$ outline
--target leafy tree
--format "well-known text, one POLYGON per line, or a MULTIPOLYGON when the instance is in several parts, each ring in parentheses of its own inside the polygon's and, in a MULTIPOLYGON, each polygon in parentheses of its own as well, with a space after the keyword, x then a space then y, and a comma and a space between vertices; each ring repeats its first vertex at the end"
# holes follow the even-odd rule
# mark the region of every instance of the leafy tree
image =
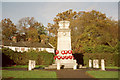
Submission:
POLYGON ((3 40, 8 40, 9 39, 10 40, 12 36, 14 36, 16 32, 16 29, 17 31, 15 24, 14 26, 14 22, 13 24, 12 22, 9 18, 5 19, 7 18, 3 19, 1 22, 2 24, 2 36, 3 40))
POLYGON ((94 48, 98 45, 102 45, 107 46, 111 48, 114 48, 117 44, 118 29, 117 25, 118 27, 118 22, 110 19, 111 18, 107 18, 106 15, 98 11, 93 10, 89 12, 81 11, 77 12, 70 9, 71 10, 64 11, 66 12, 58 13, 56 16, 53 21, 54 21, 54 24, 50 24, 49 22, 48 27, 49 34, 55 34, 55 35, 57 34, 57 30, 59 26, 58 27, 58 22, 62 20, 66 20, 70 21, 71 34, 72 42, 72 51, 73 49, 75 53, 85 52, 89 51, 87 52, 94 52, 94 48), (87 49, 89 50, 86 50, 87 49))
POLYGON ((19 24, 18 23, 19 33, 25 33, 27 36, 26 37, 27 39, 29 39, 29 40, 32 39, 33 41, 40 41, 40 35, 45 34, 46 35, 46 29, 43 24, 40 23, 35 20, 34 17, 32 17, 30 18, 30 17, 25 17, 19 20, 19 24), (34 39, 32 39, 32 36, 34 39), (33 30, 33 31, 32 31, 33 30), (34 32, 33 32, 34 31, 34 32), (34 37, 33 36, 34 36, 34 37))
POLYGON ((59 13, 57 14, 53 21, 54 21, 54 24, 52 24, 48 23, 48 31, 53 34, 57 35, 57 29, 59 28, 58 23, 59 21, 64 20, 72 21, 72 20, 76 19, 76 13, 77 15, 76 11, 73 12, 71 8, 70 10, 64 11, 66 12, 59 13))
POLYGON ((41 42, 44 43, 48 42, 48 36, 44 34, 41 34, 40 37, 41 42))
POLYGON ((21 19, 20 19, 17 27, 19 28, 19 32, 22 33, 26 33, 27 29, 28 28, 33 26, 35 22, 34 17, 29 18, 31 17, 25 17, 21 19))
POLYGON ((52 44, 57 50, 57 42, 56 44, 57 40, 57 37, 55 36, 56 37, 50 36, 49 37, 49 43, 52 44))
POLYGON ((37 29, 39 35, 44 34, 46 35, 47 33, 46 34, 46 29, 44 25, 38 22, 35 22, 33 26, 33 27, 37 29))
POLYGON ((36 29, 34 27, 30 27, 29 29, 28 27, 27 35, 27 39, 30 41, 34 42, 38 42, 39 41, 38 37, 38 33, 36 29))

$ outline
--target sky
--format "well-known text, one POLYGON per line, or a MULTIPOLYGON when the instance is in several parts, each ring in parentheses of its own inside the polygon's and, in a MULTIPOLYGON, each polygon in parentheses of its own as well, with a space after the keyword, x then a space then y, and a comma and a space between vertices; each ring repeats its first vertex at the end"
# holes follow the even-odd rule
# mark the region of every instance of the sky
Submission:
MULTIPOLYGON (((90 2, 87 1, 89 0, 85 0, 85 2, 83 2, 79 0, 64 0, 64 2, 60 2, 60 0, 43 0, 45 1, 41 0, 42 1, 34 0, 35 1, 31 0, 24 0, 24 1, 22 0, 18 2, 14 0, 5 0, 0 3, 0 12, 2 9, 2 18, 0 20, 4 19, 5 18, 9 18, 14 22, 12 23, 18 24, 18 22, 21 18, 28 17, 34 17, 36 21, 40 22, 44 25, 47 26, 48 23, 53 23, 53 20, 55 16, 59 13, 63 12, 70 9, 73 9, 73 11, 87 11, 96 10, 106 14, 107 17, 112 17, 112 19, 117 20, 118 20, 118 0, 109 0, 109 3, 108 0, 103 0, 101 3, 100 0, 97 0, 100 2, 95 2, 97 1, 93 0, 90 2), (24 2, 25 1, 27 2, 24 2)), ((1 16, 1 12, 0 14, 1 16)))

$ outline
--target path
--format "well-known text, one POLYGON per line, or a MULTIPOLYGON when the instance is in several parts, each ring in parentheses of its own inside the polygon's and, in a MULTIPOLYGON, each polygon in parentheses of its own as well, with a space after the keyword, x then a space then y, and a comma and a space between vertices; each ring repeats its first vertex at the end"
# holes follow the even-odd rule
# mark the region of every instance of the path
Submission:
POLYGON ((86 73, 86 71, 84 70, 80 70, 66 69, 61 69, 60 71, 56 71, 56 72, 58 76, 58 78, 90 78, 86 73))
POLYGON ((57 74, 57 78, 58 76, 59 80, 61 80, 65 79, 66 80, 66 79, 71 80, 69 79, 73 80, 74 77, 74 80, 96 80, 96 79, 91 77, 87 74, 85 69, 74 70, 72 69, 62 69, 60 70, 49 70, 51 71, 55 71, 57 74))

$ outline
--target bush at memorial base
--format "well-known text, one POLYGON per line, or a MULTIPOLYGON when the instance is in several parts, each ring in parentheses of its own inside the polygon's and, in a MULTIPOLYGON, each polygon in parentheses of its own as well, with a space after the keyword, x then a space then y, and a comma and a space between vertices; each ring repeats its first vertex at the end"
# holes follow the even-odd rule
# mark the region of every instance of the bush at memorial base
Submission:
POLYGON ((8 66, 17 64, 15 65, 28 65, 29 60, 35 60, 36 61, 36 65, 48 65, 53 63, 54 58, 54 54, 52 53, 48 53, 47 51, 43 51, 37 52, 39 51, 32 51, 34 50, 27 52, 22 52, 24 53, 14 51, 10 49, 6 48, 3 48, 2 51, 2 62, 3 66, 8 66))
POLYGON ((39 54, 38 61, 37 60, 38 64, 47 65, 52 64, 54 59, 54 55, 51 53, 49 53, 45 51, 42 51, 37 54, 39 54))
POLYGON ((118 63, 119 59, 118 61, 119 57, 118 58, 119 54, 107 53, 86 53, 82 55, 85 55, 83 56, 84 60, 84 65, 88 66, 89 64, 89 59, 93 60, 94 59, 98 59, 99 61, 99 65, 102 64, 100 63, 101 59, 104 59, 105 61, 105 65, 108 66, 119 66, 118 63))

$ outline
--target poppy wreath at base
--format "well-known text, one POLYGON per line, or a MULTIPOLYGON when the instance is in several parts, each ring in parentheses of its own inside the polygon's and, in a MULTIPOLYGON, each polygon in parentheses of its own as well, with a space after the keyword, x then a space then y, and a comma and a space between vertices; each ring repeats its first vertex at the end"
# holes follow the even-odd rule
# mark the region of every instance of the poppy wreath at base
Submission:
POLYGON ((54 59, 57 59, 55 58, 60 59, 74 59, 74 57, 72 56, 55 56, 54 59))
MULTIPOLYGON (((63 54, 72 54, 72 50, 63 50, 62 49, 61 54, 65 55, 63 54)), ((56 54, 59 54, 59 50, 56 50, 56 54)))
POLYGON ((56 50, 56 54, 59 54, 59 52, 60 51, 56 50))

